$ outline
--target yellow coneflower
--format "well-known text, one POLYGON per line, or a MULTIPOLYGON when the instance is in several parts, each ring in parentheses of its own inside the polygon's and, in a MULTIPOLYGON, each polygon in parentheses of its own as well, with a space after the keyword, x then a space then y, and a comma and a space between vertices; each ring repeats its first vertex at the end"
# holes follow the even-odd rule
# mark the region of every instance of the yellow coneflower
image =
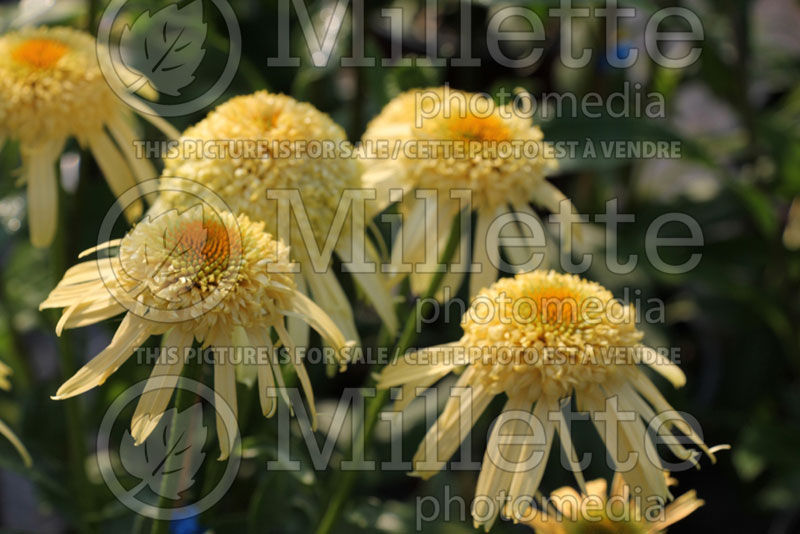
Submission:
MULTIPOLYGON (((207 215, 200 206, 183 212, 172 210, 154 218, 146 217, 123 238, 101 245, 100 249, 113 248, 117 252, 109 257, 81 263, 69 269, 56 287, 42 304, 40 308, 65 308, 56 332, 99 322, 128 310, 110 344, 59 388, 54 398, 63 399, 82 393, 104 382, 151 335, 166 334, 162 346, 176 349, 177 358, 159 358, 132 420, 132 434, 137 443, 143 441, 155 427, 167 406, 172 391, 164 388, 164 378, 179 376, 194 339, 215 351, 214 373, 215 391, 236 412, 235 382, 238 365, 252 367, 251 362, 236 362, 222 351, 252 346, 266 352, 268 361, 259 362, 256 369, 262 409, 266 416, 271 416, 277 408, 267 389, 283 383, 270 333, 274 330, 282 344, 293 352, 290 356, 308 401, 314 426, 316 417, 311 386, 302 361, 284 325, 286 315, 297 317, 314 327, 342 358, 346 358, 346 342, 341 332, 322 310, 296 289, 292 276, 289 248, 263 231, 263 223, 254 223, 245 215, 235 217, 229 213, 207 215)), ((223 458, 229 454, 228 440, 220 439, 223 458)), ((218 420, 218 431, 224 431, 218 420)))
MULTIPOLYGON (((563 430, 562 402, 574 398, 580 411, 605 415, 607 423, 591 417, 603 437, 605 423, 617 430, 617 447, 607 443, 612 458, 626 460, 629 451, 638 454, 638 462, 624 475, 630 484, 642 488, 645 495, 669 496, 662 469, 649 459, 657 457, 643 419, 649 421, 672 409, 638 364, 646 364, 678 387, 686 383, 682 371, 668 358, 640 343, 643 335, 636 327, 634 309, 615 299, 611 293, 598 284, 574 276, 548 271, 536 271, 502 279, 479 293, 462 319, 463 336, 459 341, 410 354, 384 369, 379 378, 379 388, 404 386, 400 409, 411 400, 418 388, 428 387, 449 373, 463 370, 455 386, 470 388, 467 400, 452 395, 435 424, 430 428, 414 458, 415 474, 424 478, 434 475, 460 446, 466 417, 478 418, 496 396, 506 394, 504 412, 532 414, 545 433, 538 445, 519 446, 502 443, 502 424, 494 425, 476 487, 476 500, 480 495, 491 500, 533 495, 539 485, 555 432, 558 432, 579 483, 584 479, 575 461, 570 434, 563 430), (496 453, 508 458, 528 459, 535 452, 542 458, 536 465, 509 471, 494 464, 496 453), (640 415, 634 418, 619 418, 621 411, 640 415)), ((663 422, 667 429, 677 428, 713 457, 685 420, 676 413, 663 422)), ((669 446, 680 459, 696 462, 697 453, 675 443, 669 446)), ((496 518, 499 506, 493 516, 473 513, 488 530, 496 518)), ((517 434, 524 434, 517 424, 517 434)))
MULTIPOLYGON (((6 423, 0 420, 0 435, 4 436, 14 447, 16 449, 26 466, 32 466, 32 461, 30 455, 25 447, 16 435, 6 423)), ((12 372, 8 366, 1 362, 0 363, 0 389, 6 391, 11 389, 9 378, 12 372)))
MULTIPOLYGON (((360 163, 345 153, 353 151, 342 129, 327 116, 308 104, 299 102, 288 96, 261 91, 250 95, 236 97, 219 106, 204 119, 184 132, 176 149, 166 159, 164 175, 186 178, 218 193, 232 209, 264 222, 271 233, 280 235, 277 217, 278 201, 267 197, 270 190, 293 190, 298 192, 307 215, 308 227, 301 228, 299 221, 304 222, 303 213, 289 222, 289 245, 301 268, 300 289, 305 292, 307 284, 314 299, 331 316, 350 339, 357 339, 351 306, 346 295, 328 264, 321 270, 313 268, 310 239, 316 240, 316 245, 321 251, 329 233, 336 231, 336 212, 344 191, 362 189, 360 163), (314 154, 308 143, 327 146, 325 154, 314 154), (218 148, 210 154, 196 147, 219 142, 218 148)), ((389 291, 378 272, 353 272, 354 279, 365 291, 384 322, 393 332, 397 328, 389 291)), ((378 262, 378 255, 367 239, 362 228, 353 228, 348 217, 343 226, 341 235, 335 236, 335 250, 344 261, 349 261, 354 250, 366 250, 367 261, 378 262)), ((152 212, 182 204, 189 197, 183 192, 164 191, 152 212)))
MULTIPOLYGON (((19 140, 22 163, 22 179, 27 185, 27 192, 31 241, 35 246, 44 247, 52 243, 57 223, 57 197, 56 162, 68 138, 75 137, 81 145, 90 149, 114 194, 118 195, 137 184, 137 180, 153 179, 156 175, 153 166, 145 159, 137 157, 134 145, 136 137, 130 110, 115 95, 104 79, 98 64, 96 41, 88 34, 66 27, 43 28, 21 30, 0 36, 0 148, 8 138, 19 140)), ((164 120, 149 115, 145 117, 169 135, 177 134, 164 120)), ((141 216, 141 203, 132 205, 126 213, 132 221, 141 216)))
MULTIPOLYGON (((511 105, 499 106, 486 97, 445 87, 409 91, 393 99, 369 125, 362 139, 365 167, 364 182, 366 187, 374 187, 382 199, 389 200, 388 189, 402 189, 405 193, 399 209, 404 216, 402 242, 396 241, 392 262, 395 272, 402 272, 405 264, 437 264, 445 245, 451 224, 461 205, 462 198, 451 198, 451 191, 471 190, 471 208, 478 214, 473 243, 472 262, 480 266, 480 272, 471 273, 470 296, 497 279, 497 255, 499 250, 497 236, 488 231, 494 219, 510 212, 539 220, 530 202, 557 213, 561 201, 567 198, 545 178, 558 166, 540 129, 514 111, 511 105), (415 190, 435 190, 437 194, 437 218, 427 211, 426 200, 416 198, 415 190), (437 236, 436 257, 426 256, 431 236, 437 236)), ((432 274, 416 267, 411 273, 412 288, 418 293, 428 286, 432 274)), ((463 272, 449 272, 442 283, 455 294, 463 278, 463 272)), ((517 265, 529 259, 520 248, 507 247, 507 251, 517 265)), ((465 249, 470 236, 462 235, 461 250, 465 249)))
POLYGON ((536 534, 657 534, 662 532, 668 527, 690 515, 704 504, 703 500, 697 498, 696 492, 692 490, 680 496, 665 507, 660 503, 651 503, 634 496, 621 475, 615 473, 609 493, 606 480, 602 479, 593 480, 586 483, 586 493, 582 495, 569 486, 555 490, 546 501, 546 509, 540 510, 532 509, 528 518, 520 518, 521 522, 533 528, 536 534))

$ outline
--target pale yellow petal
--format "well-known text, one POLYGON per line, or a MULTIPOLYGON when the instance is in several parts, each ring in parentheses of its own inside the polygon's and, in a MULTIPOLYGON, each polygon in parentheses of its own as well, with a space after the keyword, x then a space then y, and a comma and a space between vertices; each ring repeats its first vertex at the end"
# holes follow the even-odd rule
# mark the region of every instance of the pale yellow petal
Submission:
MULTIPOLYGON (((128 165, 116 146, 105 133, 88 136, 88 143, 94 157, 115 197, 119 197, 128 190, 136 186, 136 182, 128 165)), ((134 222, 141 217, 143 209, 142 201, 138 199, 125 208, 125 214, 129 222, 134 222)))
POLYGON ((24 155, 24 178, 27 184, 28 217, 31 243, 36 247, 46 247, 51 243, 55 235, 58 223, 58 185, 55 166, 58 153, 47 150, 43 150, 24 155))
POLYGON ((302 262, 303 274, 309 286, 311 295, 314 300, 334 321, 344 335, 346 339, 358 342, 359 338, 355 325, 351 306, 347 297, 332 270, 328 269, 322 272, 314 272, 311 262, 302 262))
MULTIPOLYGON (((372 304, 391 335, 395 335, 398 328, 398 322, 394 307, 394 301, 387 281, 382 273, 380 273, 381 264, 379 256, 370 243, 366 240, 366 236, 362 232, 354 235, 354 247, 365 247, 367 261, 374 263, 374 270, 367 272, 351 271, 352 276, 372 304)), ((350 261, 351 257, 345 247, 340 247, 340 256, 344 262, 350 261)))
POLYGON ((0 435, 4 436, 14 447, 27 467, 31 467, 33 463, 30 455, 26 448, 13 431, 0 419, 0 435))
POLYGON ((140 150, 141 154, 137 155, 136 141, 139 138, 125 117, 118 115, 111 120, 108 125, 110 131, 132 171, 136 181, 140 183, 149 180, 157 179, 158 174, 153 165, 145 156, 146 151, 140 150))
POLYGON ((481 289, 490 285, 497 279, 498 272, 497 261, 499 250, 498 237, 497 232, 489 232, 489 228, 500 209, 489 212, 479 212, 478 216, 473 244, 473 255, 472 262, 476 270, 470 274, 470 297, 476 296, 481 289))
POLYGON ((292 344, 291 337, 282 325, 278 324, 275 327, 282 342, 286 345, 290 352, 289 358, 296 372, 309 405, 309 410, 311 417, 312 430, 316 430, 318 421, 312 386, 308 375, 302 360, 297 350, 292 344))
POLYGON ((135 348, 139 346, 151 335, 155 333, 151 325, 128 312, 124 318, 107 348, 94 357, 73 376, 60 387, 53 398, 59 401, 85 392, 101 384, 125 362, 135 348))
POLYGON ((150 376, 140 397, 131 422, 131 433, 137 445, 145 441, 158 424, 167 408, 175 387, 183 369, 187 350, 192 347, 193 336, 189 333, 184 332, 180 327, 175 327, 166 334, 161 346, 162 352, 154 366, 150 376))
POLYGON ((472 427, 495 397, 482 386, 477 386, 464 390, 459 394, 450 396, 442 413, 426 434, 419 446, 412 461, 415 470, 410 475, 426 479, 436 474, 455 453, 466 438, 472 427))
MULTIPOLYGON (((236 382, 235 366, 229 361, 222 361, 226 357, 214 348, 215 355, 214 372, 214 381, 215 403, 223 403, 228 405, 235 418, 238 411, 237 405, 236 382)), ((225 421, 222 416, 223 411, 219 409, 216 410, 216 423, 217 433, 220 449, 219 461, 224 460, 229 457, 235 437, 229 433, 237 429, 230 429, 226 426, 225 421)), ((235 421, 231 421, 230 424, 235 424, 235 421)))
POLYGON ((642 361, 652 369, 671 382, 674 387, 678 388, 684 386, 686 382, 686 376, 680 368, 666 356, 662 354, 658 351, 649 347, 644 346, 640 347, 642 361))
MULTIPOLYGON (((502 497, 515 498, 529 493, 521 493, 517 490, 531 485, 519 482, 530 477, 540 478, 539 473, 543 470, 546 459, 529 471, 520 466, 520 459, 526 461, 533 446, 528 439, 527 444, 508 443, 503 436, 529 436, 529 423, 516 416, 509 423, 501 424, 496 421, 488 442, 475 490, 475 501, 472 508, 473 524, 475 528, 483 528, 488 532, 495 522, 503 504, 502 497), (510 464, 508 469, 504 466, 498 465, 493 461, 493 457, 503 459, 510 464), (494 502, 494 506, 487 510, 483 510, 481 505, 487 505, 488 500, 494 502)), ((530 414, 531 402, 525 398, 509 398, 502 412, 521 412, 530 414)), ((539 479, 531 482, 538 487, 539 479)), ((549 443, 544 448, 549 453, 549 443)), ((547 429, 546 418, 543 423, 547 429)))

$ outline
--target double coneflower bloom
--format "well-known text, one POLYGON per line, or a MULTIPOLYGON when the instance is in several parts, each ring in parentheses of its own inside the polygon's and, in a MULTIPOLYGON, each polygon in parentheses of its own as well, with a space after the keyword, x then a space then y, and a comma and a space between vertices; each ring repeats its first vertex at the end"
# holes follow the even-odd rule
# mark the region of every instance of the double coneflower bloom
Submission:
MULTIPOLYGON (((365 236, 365 205, 354 203, 348 213, 346 204, 339 208, 347 193, 362 191, 360 164, 342 129, 327 116, 308 104, 299 102, 287 96, 262 91, 251 95, 236 97, 219 106, 204 119, 184 132, 176 149, 166 156, 164 175, 189 179, 221 196, 233 211, 242 213, 265 223, 268 231, 286 240, 301 268, 298 286, 301 291, 307 291, 336 322, 349 339, 358 339, 349 300, 331 268, 330 254, 334 251, 347 263, 361 250, 373 267, 353 271, 354 278, 374 305, 382 320, 392 332, 396 330, 397 323, 388 289, 380 276, 379 256, 365 236), (281 213, 279 206, 280 201, 289 202, 294 192, 300 202, 281 213)), ((188 187, 188 191, 163 191, 153 209, 154 213, 170 207, 182 206, 193 191, 188 187)), ((305 336, 301 330, 296 337, 301 341, 305 336)))
MULTIPOLYGON (((668 379, 675 387, 684 385, 685 375, 668 358, 641 344, 642 334, 636 327, 633 307, 620 303, 604 287, 572 275, 538 271, 502 279, 478 293, 462 320, 463 336, 459 341, 410 354, 384 369, 379 380, 379 387, 403 386, 402 408, 422 388, 427 388, 450 372, 461 372, 456 386, 466 388, 468 394, 452 394, 435 424, 429 429, 414 458, 415 474, 424 478, 434 475, 458 449, 467 427, 484 412, 494 398, 501 394, 507 398, 501 419, 497 421, 490 436, 476 488, 476 507, 479 496, 497 503, 493 511, 472 508, 477 526, 491 527, 502 508, 503 499, 532 497, 539 486, 554 437, 557 432, 579 484, 584 485, 561 404, 573 398, 579 411, 589 413, 600 434, 607 440, 609 424, 616 443, 606 443, 616 466, 628 461, 629 452, 637 457, 622 475, 631 486, 641 488, 644 494, 667 499, 670 493, 645 421, 661 421, 666 429, 679 429, 710 455, 711 453, 685 420, 674 411, 638 364, 645 364, 668 379), (531 437, 524 446, 503 437, 510 432, 518 437, 531 437), (505 458, 514 468, 498 465, 498 458, 505 458)), ((671 442, 670 450, 681 459, 695 463, 699 454, 671 442)))
MULTIPOLYGON (((566 197, 546 179, 557 168, 556 161, 539 128, 514 111, 511 105, 499 106, 486 96, 444 88, 410 90, 393 99, 369 125, 363 137, 364 185, 378 190, 378 197, 385 203, 395 200, 389 192, 393 189, 404 191, 399 208, 404 217, 402 232, 395 242, 392 259, 393 271, 399 275, 410 270, 411 287, 420 294, 429 284, 446 244, 455 215, 464 207, 465 194, 471 197, 470 212, 478 214, 472 244, 472 261, 477 267, 470 275, 470 296, 497 279, 499 262, 498 232, 490 231, 491 222, 510 213, 518 226, 523 224, 521 219, 530 217, 542 223, 530 203, 556 213, 566 197), (430 195, 422 190, 435 193, 436 213, 432 212, 430 195)), ((466 250, 470 236, 465 232, 455 255, 460 265, 457 269, 449 269, 443 283, 452 297, 457 293, 466 269, 466 250)), ((507 247, 506 251, 518 265, 526 262, 532 255, 522 247, 507 247)))
MULTIPOLYGON (((586 492, 582 495, 570 487, 564 487, 554 490, 548 497, 542 510, 532 509, 527 517, 518 520, 533 528, 536 534, 597 534, 601 533, 638 534, 659 534, 671 525, 688 516, 704 504, 693 490, 685 493, 666 506, 635 496, 620 474, 615 474, 609 490, 606 480, 602 479, 593 480, 586 483, 586 492)), ((506 514, 514 518, 513 511, 506 514)), ((668 478, 668 483, 675 482, 668 478)))
MULTIPOLYGON (((70 28, 58 27, 19 30, 0 37, 0 147, 8 140, 18 139, 22 163, 22 181, 27 184, 27 192, 31 243, 42 248, 52 242, 57 226, 58 191, 56 164, 68 138, 74 137, 91 151, 114 194, 118 196, 141 180, 155 178, 156 172, 147 160, 137 157, 134 149, 135 131, 130 110, 115 94, 104 79, 98 64, 97 44, 90 35, 70 28)), ((164 120, 150 115, 144 116, 170 136, 178 133, 164 120)), ((132 222, 141 216, 143 206, 138 201, 125 212, 132 222)))
MULTIPOLYGON (((126 313, 110 344, 57 390, 56 400, 75 396, 103 383, 152 335, 165 334, 162 347, 174 348, 178 358, 163 357, 158 360, 133 416, 132 435, 139 444, 152 432, 167 407, 172 391, 164 385, 181 374, 185 359, 195 341, 215 351, 214 378, 215 393, 236 412, 236 388, 237 366, 254 364, 239 361, 230 356, 236 348, 253 347, 265 351, 266 361, 255 362, 262 410, 267 417, 273 414, 277 404, 268 389, 284 385, 270 332, 290 351, 290 358, 307 398, 314 423, 316 419, 312 390, 305 368, 284 325, 288 315, 298 318, 315 328, 346 362, 346 340, 334 323, 321 309, 296 289, 288 247, 263 230, 263 223, 252 222, 247 216, 210 212, 199 205, 182 212, 172 210, 138 223, 122 240, 114 240, 98 247, 114 251, 110 256, 80 263, 70 268, 40 308, 65 308, 56 331, 88 325, 126 313)), ((230 439, 218 417, 219 440, 223 458, 229 454, 230 439)))

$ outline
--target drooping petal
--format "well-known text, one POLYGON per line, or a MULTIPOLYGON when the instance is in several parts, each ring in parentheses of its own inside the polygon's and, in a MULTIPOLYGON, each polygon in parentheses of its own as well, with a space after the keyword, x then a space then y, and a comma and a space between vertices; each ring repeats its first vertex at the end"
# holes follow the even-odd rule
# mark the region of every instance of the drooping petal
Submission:
POLYGON ((192 347, 193 335, 176 326, 166 334, 161 345, 162 350, 140 397, 131 422, 131 434, 137 445, 142 444, 157 426, 166 410, 175 387, 183 369, 188 348, 192 347))
POLYGON ((557 400, 542 395, 537 401, 533 411, 533 419, 541 424, 539 428, 543 430, 544 435, 538 438, 534 435, 525 445, 519 446, 518 459, 525 462, 532 461, 536 462, 528 469, 518 469, 513 475, 508 488, 508 495, 515 499, 534 496, 541 482, 550 452, 556 426, 555 422, 550 421, 549 414, 559 410, 557 400))
POLYGON ((31 243, 36 247, 46 247, 51 243, 55 235, 58 221, 58 186, 55 167, 59 151, 48 149, 24 154, 24 178, 27 184, 28 219, 29 223, 31 243))
MULTIPOLYGON (((292 310, 300 314, 305 320, 310 325, 323 337, 323 339, 339 352, 344 348, 347 342, 344 336, 337 326, 333 321, 323 310, 307 297, 301 293, 295 292, 291 300, 292 310)), ((292 343, 295 343, 291 335, 292 343)))
POLYGON ((304 393, 308 402, 311 419, 312 430, 317 430, 317 415, 314 397, 311 382, 299 353, 296 348, 292 343, 291 337, 281 324, 276 324, 275 328, 281 340, 290 352, 289 357, 297 375, 304 393))
POLYGON ((85 392, 101 384, 123 364, 132 353, 135 348, 139 346, 151 335, 158 333, 151 324, 128 312, 125 316, 108 346, 85 365, 60 387, 53 399, 62 400, 85 392))
POLYGON ((667 506, 663 518, 648 524, 648 533, 655 533, 663 531, 663 530, 688 516, 705 504, 703 500, 697 498, 697 493, 693 490, 680 496, 667 506))
POLYGON ((31 467, 33 462, 31 457, 26 448, 13 431, 0 419, 0 435, 4 436, 12 445, 17 451, 26 467, 31 467))
POLYGON ((137 154, 136 145, 137 136, 127 118, 119 115, 111 120, 108 124, 108 128, 131 169, 137 182, 141 183, 147 180, 152 180, 157 178, 158 174, 149 159, 142 154, 137 154))
MULTIPOLYGON (((129 189, 135 187, 137 183, 127 163, 111 139, 104 133, 88 136, 88 143, 94 157, 115 197, 119 197, 129 189)), ((137 199, 123 210, 129 222, 134 222, 141 217, 143 209, 141 200, 137 199)))
MULTIPOLYGON (((684 386, 686 382, 686 376, 680 368, 666 356, 656 350, 645 346, 640 347, 642 362, 671 382, 674 387, 678 388, 684 386)), ((639 356, 639 351, 635 352, 639 356)))
MULTIPOLYGON (((237 407, 236 378, 235 366, 225 356, 220 350, 214 348, 215 359, 214 368, 214 379, 215 403, 221 402, 227 404, 234 416, 233 421, 229 421, 230 424, 236 424, 237 407)), ((220 451, 219 461, 229 458, 235 437, 229 433, 236 429, 229 429, 222 415, 222 410, 216 408, 216 425, 220 451)), ((220 346, 224 346, 223 342, 220 346)))
POLYGON ((328 269, 322 272, 314 272, 310 261, 302 263, 303 273, 311 291, 311 295, 318 304, 335 322, 346 338, 357 342, 360 339, 356 329, 351 307, 348 299, 332 270, 328 269))
MULTIPOLYGON (((310 327, 307 321, 302 317, 292 314, 287 317, 287 329, 291 336, 296 346, 307 346, 309 342, 310 327)), ((296 285, 296 291, 304 295, 308 296, 308 289, 304 277, 299 275, 294 277, 296 285)))
POLYGON ((267 418, 273 417, 277 409, 277 402, 274 396, 275 384, 275 379, 269 362, 270 354, 274 349, 268 336, 251 329, 247 333, 250 340, 255 344, 257 351, 259 360, 256 366, 257 376, 257 386, 262 414, 267 418), (263 356, 267 357, 268 361, 262 361, 263 356))
MULTIPOLYGON (((353 235, 352 247, 363 247, 366 251, 366 261, 374 264, 374 270, 367 272, 362 272, 358 270, 350 271, 355 281, 364 291, 368 299, 372 304, 386 327, 392 335, 396 334, 398 327, 398 322, 394 307, 394 300, 383 276, 379 271, 381 267, 380 257, 363 232, 356 231, 353 235)), ((349 262, 352 258, 349 247, 338 247, 337 251, 344 262, 349 262)))
POLYGON ((497 232, 489 232, 490 225, 500 212, 501 208, 494 211, 479 211, 473 243, 473 256, 472 263, 477 266, 478 271, 470 273, 470 297, 477 295, 481 289, 490 285, 497 279, 498 271, 499 246, 497 232))
POLYGON ((558 426, 556 427, 563 449, 572 472, 575 477, 579 487, 584 494, 589 494, 588 488, 578 461, 576 460, 577 454, 573 443, 571 434, 567 426, 567 422, 564 416, 562 409, 557 409, 552 411, 557 417, 558 426))
MULTIPOLYGON (((474 528, 483 528, 488 532, 492 527, 504 505, 504 498, 509 497, 514 498, 521 494, 517 490, 531 485, 538 486, 539 480, 533 480, 526 484, 517 481, 530 478, 540 478, 540 472, 543 471, 546 458, 530 471, 520 467, 520 459, 528 458, 531 445, 530 440, 524 445, 519 444, 519 438, 523 436, 530 437, 530 422, 516 415, 509 423, 497 418, 491 432, 482 464, 475 491, 475 499, 472 510, 474 528), (515 436, 515 442, 506 441, 505 436, 515 436), (496 460, 509 463, 511 465, 497 465, 496 460), (512 427, 509 433, 504 433, 504 428, 512 427), (488 509, 482 509, 481 505, 485 505, 488 509)), ((530 415, 532 404, 528 399, 524 398, 509 398, 503 409, 503 413, 522 412, 530 415)), ((549 442, 545 447, 545 455, 549 450, 549 442)), ((546 418, 544 424, 546 429, 548 425, 546 418)))
POLYGON ((455 453, 467 436, 472 427, 496 396, 480 385, 470 388, 466 386, 470 375, 468 370, 456 384, 454 388, 462 388, 463 395, 451 395, 442 413, 427 432, 419 446, 412 461, 415 470, 410 475, 426 479, 436 474, 455 453))

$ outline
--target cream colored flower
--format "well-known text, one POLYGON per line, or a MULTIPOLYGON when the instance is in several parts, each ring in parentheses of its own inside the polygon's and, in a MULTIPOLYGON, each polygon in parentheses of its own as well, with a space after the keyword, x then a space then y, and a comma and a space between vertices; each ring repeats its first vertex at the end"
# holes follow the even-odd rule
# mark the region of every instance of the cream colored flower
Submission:
MULTIPOLYGON (((156 175, 154 167, 145 159, 136 156, 134 144, 136 135, 130 110, 115 95, 104 79, 98 64, 96 43, 90 35, 70 28, 63 27, 24 29, 0 36, 0 148, 8 138, 19 140, 22 163, 22 181, 27 183, 30 233, 32 244, 41 247, 49 245, 55 234, 58 217, 56 163, 67 139, 75 136, 81 145, 90 149, 114 194, 118 195, 137 184, 137 180, 154 179, 156 175)), ((148 114, 147 118, 170 136, 177 133, 164 121, 148 114)), ((131 221, 137 219, 142 213, 142 204, 133 204, 126 213, 131 221)))
MULTIPOLYGON (((606 479, 593 480, 586 483, 586 493, 582 495, 569 486, 555 490, 546 501, 548 506, 542 511, 531 509, 527 518, 520 518, 521 522, 532 527, 536 534, 655 534, 663 532, 668 527, 690 515, 705 503, 697 497, 695 490, 685 493, 664 507, 659 503, 649 502, 633 494, 621 475, 615 474, 611 486, 609 495, 606 479)), ((512 512, 508 516, 513 517, 512 512)))
MULTIPOLYGON (((427 388, 450 372, 462 371, 455 386, 467 388, 468 397, 452 394, 435 424, 430 428, 414 458, 415 474, 424 478, 434 475, 461 445, 465 428, 480 416, 496 396, 503 395, 507 398, 502 417, 511 418, 504 424, 494 424, 474 494, 493 500, 534 495, 539 485, 556 431, 580 485, 584 479, 574 457, 571 437, 563 418, 562 403, 574 398, 579 411, 589 413, 605 441, 605 424, 596 414, 602 413, 616 432, 616 444, 607 442, 609 454, 618 466, 634 452, 636 461, 624 474, 627 481, 647 494, 666 498, 669 494, 645 421, 662 420, 666 429, 678 429, 714 458, 701 440, 680 414, 674 413, 671 407, 638 364, 645 364, 678 387, 683 385, 686 377, 674 363, 658 352, 641 344, 642 334, 636 327, 633 308, 614 299, 611 293, 599 285, 576 276, 541 270, 502 279, 478 293, 462 320, 463 336, 459 341, 410 354, 384 369, 379 378, 379 388, 404 387, 399 409, 412 400, 418 388, 427 388), (509 426, 512 434, 523 437, 538 428, 535 443, 513 444, 501 436, 508 433, 509 426), (498 466, 498 457, 522 462, 513 468, 498 466), (533 465, 523 465, 534 453, 542 458, 533 465), (510 417, 524 413, 525 420, 510 417)), ((499 504, 492 513, 472 508, 476 524, 490 528, 501 508, 499 504)), ((695 463, 699 454, 673 442, 669 449, 681 459, 695 463)))
MULTIPOLYGON (((160 357, 133 417, 132 434, 137 443, 143 441, 156 426, 168 404, 172 389, 163 389, 165 378, 179 376, 194 340, 215 351, 214 379, 216 393, 236 412, 236 374, 256 374, 262 410, 269 418, 276 409, 275 400, 267 394, 268 388, 283 385, 277 353, 269 335, 274 329, 281 343, 289 349, 292 362, 309 403, 314 426, 317 418, 308 375, 284 324, 286 316, 294 316, 314 327, 342 358, 346 358, 346 339, 326 314, 295 288, 288 247, 263 231, 263 223, 253 223, 246 215, 208 214, 199 205, 184 212, 173 210, 153 219, 146 217, 122 239, 103 244, 99 249, 117 249, 110 257, 84 262, 70 268, 40 308, 65 308, 56 331, 97 323, 127 311, 109 346, 95 357, 57 390, 56 400, 75 396, 103 383, 152 335, 166 334, 162 346, 176 349, 177 358, 160 357), (235 360, 222 350, 252 347, 263 351, 266 360, 255 366, 251 362, 235 360)), ((223 458, 229 454, 227 439, 219 439, 223 458)), ((218 432, 225 431, 218 420, 218 432)))
MULTIPOLYGON (((375 188, 383 201, 390 200, 389 189, 402 189, 405 193, 399 209, 404 216, 402 234, 395 242, 392 261, 396 273, 406 272, 409 264, 416 266, 411 272, 412 289, 419 294, 428 286, 432 274, 429 266, 437 263, 446 243, 454 217, 463 206, 463 197, 451 198, 451 192, 471 191, 471 208, 478 215, 472 242, 472 262, 481 266, 479 272, 471 273, 470 296, 496 280, 498 272, 498 233, 490 230, 492 220, 512 212, 518 226, 522 217, 531 217, 541 223, 530 202, 553 212, 559 212, 559 203, 567 198, 545 178, 557 168, 557 163, 539 128, 513 110, 511 105, 499 106, 489 99, 479 95, 443 87, 408 91, 393 99, 369 125, 362 139, 363 160, 367 170, 364 175, 365 186, 375 188), (437 213, 433 215, 423 199, 417 198, 417 190, 435 190, 437 194, 437 213), (429 242, 434 235, 437 241, 431 250, 429 242)), ((443 284, 454 296, 463 278, 463 267, 448 273, 443 284)), ((531 255, 526 248, 508 247, 506 251, 516 265, 525 263, 531 255)), ((462 234, 461 249, 466 249, 470 236, 462 234)))
MULTIPOLYGON (((30 455, 25 447, 16 435, 6 423, 0 420, 0 434, 4 437, 12 444, 19 454, 26 466, 32 466, 32 461, 30 455)), ((7 391, 11 389, 11 385, 9 379, 12 371, 8 366, 1 362, 0 363, 0 389, 7 391)))
MULTIPOLYGON (((308 104, 299 102, 287 96, 262 91, 249 95, 236 97, 218 107, 204 119, 184 132, 177 149, 167 156, 163 175, 186 178, 218 193, 232 209, 264 222, 268 231, 281 237, 280 225, 286 222, 293 256, 301 265, 300 291, 307 291, 330 314, 349 338, 357 339, 350 302, 327 261, 317 270, 312 264, 317 252, 324 250, 326 239, 332 239, 335 252, 345 261, 350 261, 354 250, 365 250, 368 261, 379 262, 378 255, 364 234, 364 218, 354 211, 353 218, 337 219, 337 209, 346 191, 361 190, 361 168, 343 131, 327 116, 308 104), (298 191, 305 213, 292 212, 291 221, 278 221, 278 200, 268 198, 269 191, 298 191), (309 143, 330 148, 327 153, 314 155, 309 143), (208 147, 217 142, 216 152, 197 150, 198 146, 208 147)), ((388 289, 378 272, 353 272, 354 277, 391 331, 396 331, 396 319, 388 289)), ((152 211, 183 205, 193 191, 164 191, 152 211)), ((298 340, 305 336, 300 331, 298 340)))

